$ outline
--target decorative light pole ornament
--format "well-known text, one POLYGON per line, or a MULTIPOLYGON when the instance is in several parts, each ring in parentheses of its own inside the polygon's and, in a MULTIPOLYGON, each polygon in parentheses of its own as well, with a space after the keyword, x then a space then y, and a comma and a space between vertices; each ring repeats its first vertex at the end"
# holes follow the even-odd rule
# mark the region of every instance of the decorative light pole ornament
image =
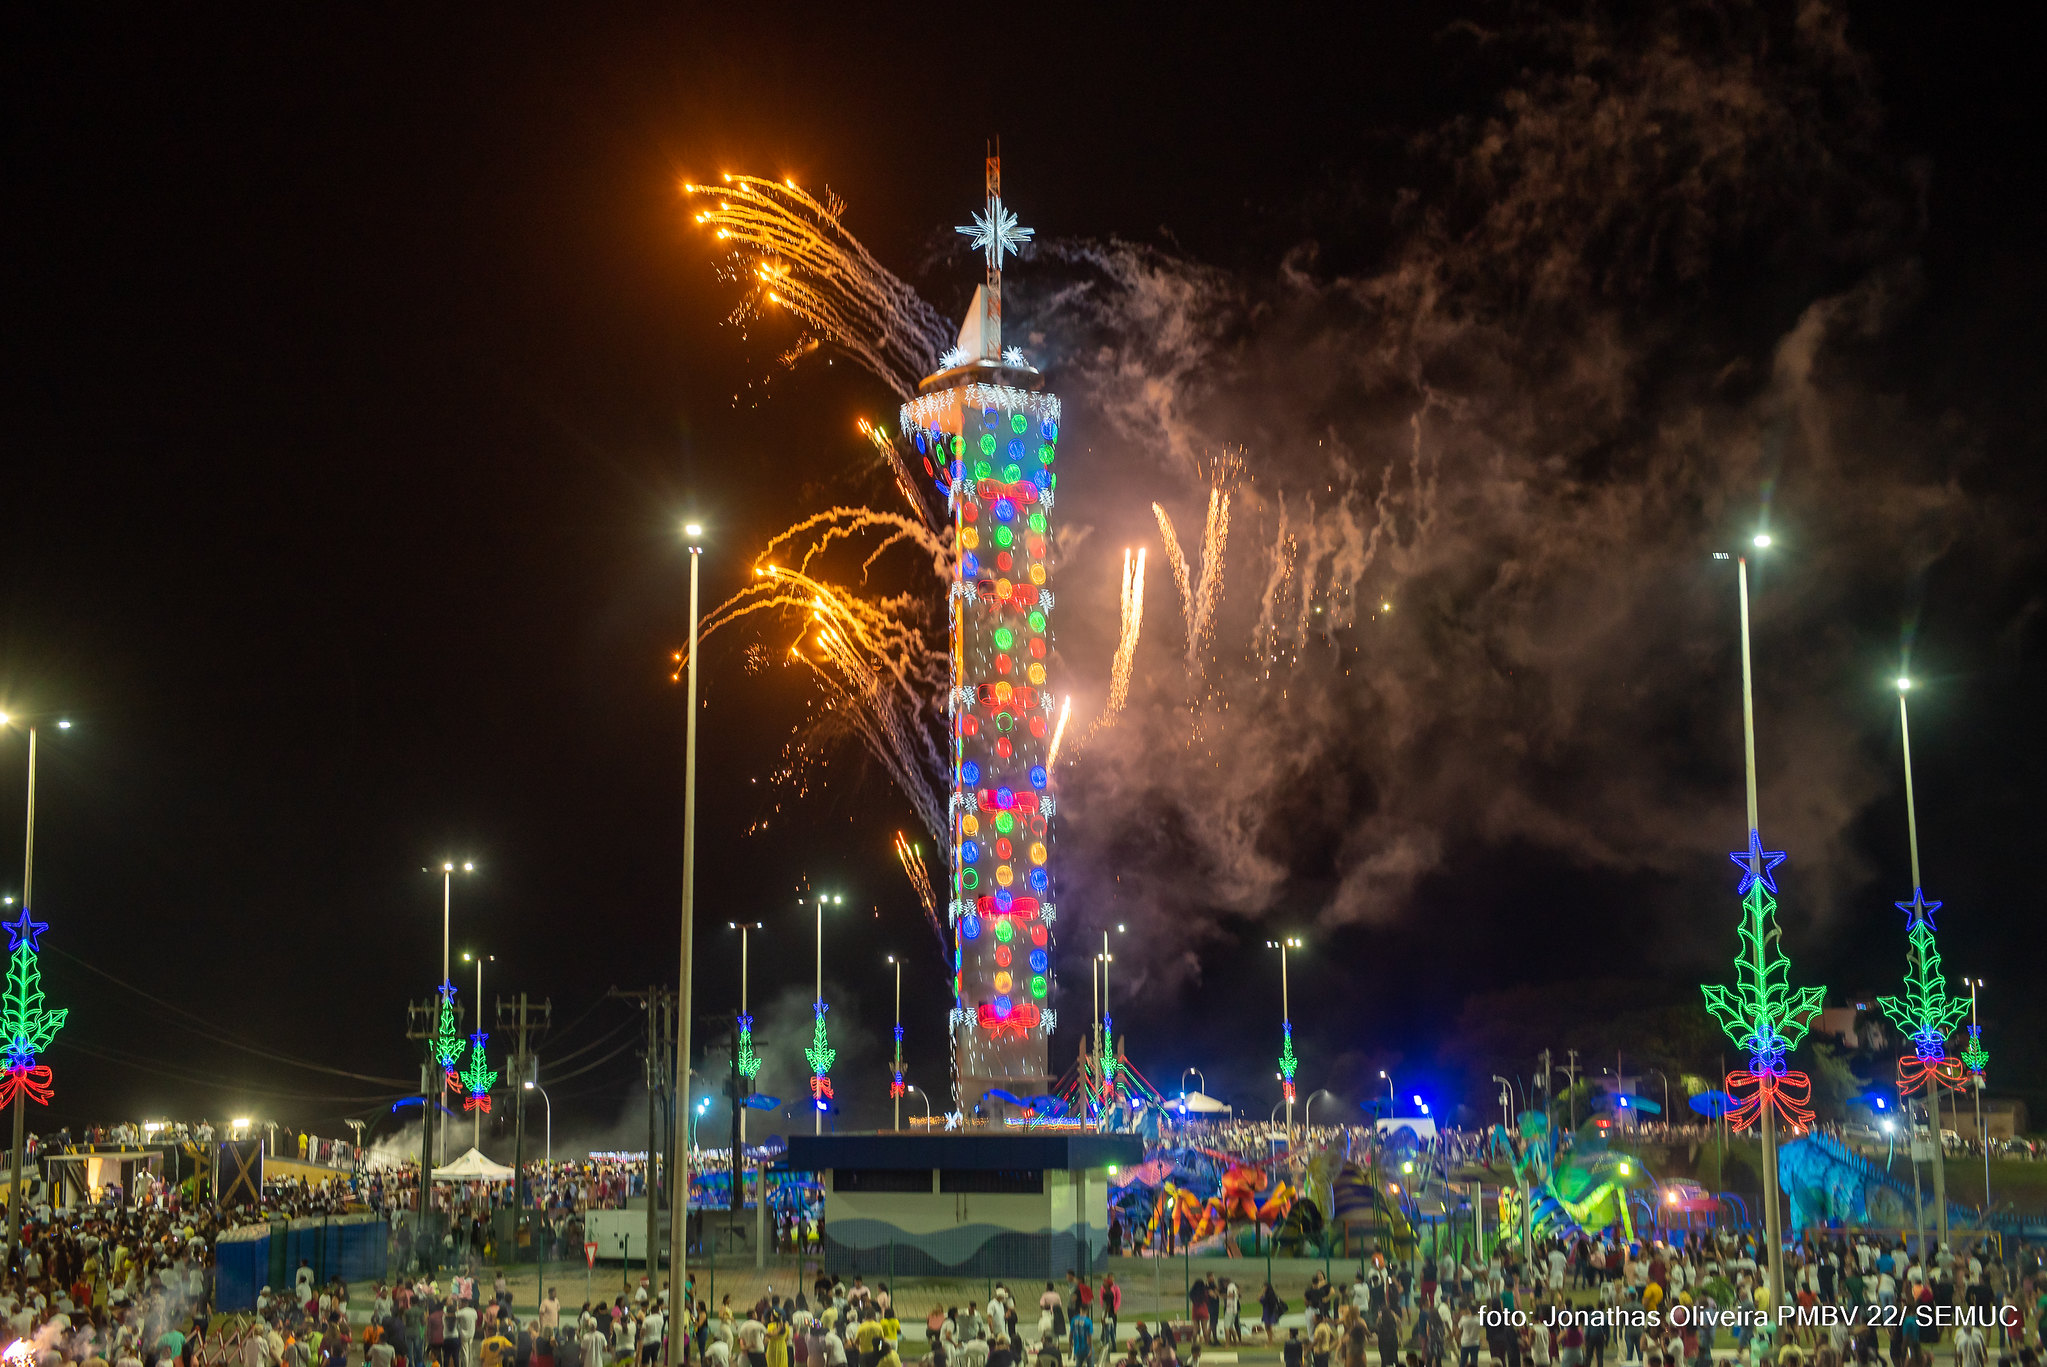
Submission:
POLYGON ((833 1096, 829 1071, 837 1053, 829 1044, 825 1021, 828 1005, 821 999, 814 1003, 814 1026, 812 1043, 804 1052, 812 1071, 810 1087, 816 1109, 822 1113, 833 1096))
POLYGON ((0 1000, 0 1033, 6 1036, 4 1076, 0 1076, 0 1105, 11 1105, 22 1095, 46 1106, 52 1098, 53 1071, 36 1060, 68 1018, 68 1009, 45 1010, 38 961, 40 935, 48 925, 34 920, 25 906, 18 921, 4 924, 12 944, 4 998, 0 1000))
MULTIPOLYGON (((1901 1095, 1931 1094, 1935 1085, 1959 1091, 1970 1072, 1980 1073, 1980 1065, 1967 1065, 1947 1053, 1947 1037, 1970 1011, 1970 1001, 1949 996, 1937 946, 1934 914, 1943 904, 1926 900, 1921 887, 1906 694, 1911 680, 1902 677, 1898 681, 1905 772, 1909 846, 1914 890, 1912 901, 1893 904, 1907 915, 1908 965, 1903 996, 1878 998, 1879 1006, 1912 1042, 1914 1054, 1898 1059, 1898 1087, 1901 1095)), ((1986 1060, 1972 1026, 1971 1050, 1986 1060)))
POLYGON ((459 1030, 459 1024, 454 1002, 455 990, 451 982, 444 981, 439 991, 441 1000, 438 1021, 433 1045, 435 1057, 443 1070, 448 1090, 460 1090, 458 1067, 467 1046, 459 1030))
POLYGON ((477 1032, 469 1035, 469 1065, 459 1076, 467 1095, 464 1104, 464 1110, 490 1113, 491 1101, 488 1093, 500 1077, 497 1072, 490 1069, 486 1061, 485 1046, 488 1036, 486 1032, 477 1032))
POLYGON ((754 1052, 752 1036, 753 1016, 743 1013, 738 1017, 739 1033, 737 1069, 750 1083, 757 1077, 763 1062, 754 1052))
POLYGON ((1811 1124, 1810 1081, 1805 1073, 1787 1068, 1786 1054, 1803 1040, 1823 1001, 1825 988, 1813 986, 1792 990, 1789 981, 1790 960, 1781 951, 1773 870, 1786 859, 1785 853, 1764 851, 1757 831, 1751 830, 1749 848, 1729 856, 1743 870, 1738 889, 1744 913, 1738 930, 1743 947, 1735 962, 1736 986, 1704 985, 1705 1003, 1730 1038, 1750 1056, 1750 1068, 1728 1073, 1726 1090, 1739 1102, 1727 1115, 1734 1128, 1745 1128, 1760 1119, 1764 1108, 1771 1105, 1789 1122, 1800 1127, 1811 1124))

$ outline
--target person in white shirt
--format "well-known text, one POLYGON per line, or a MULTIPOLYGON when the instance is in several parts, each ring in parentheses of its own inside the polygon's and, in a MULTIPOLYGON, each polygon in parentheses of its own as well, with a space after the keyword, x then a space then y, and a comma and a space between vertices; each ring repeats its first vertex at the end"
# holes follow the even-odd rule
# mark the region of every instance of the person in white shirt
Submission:
POLYGON ((604 1335, 597 1327, 594 1317, 585 1316, 582 1330, 578 1338, 581 1362, 579 1367, 608 1367, 608 1344, 604 1335))
POLYGON ((665 1317, 657 1307, 648 1313, 641 1323, 639 1338, 639 1358, 642 1363, 651 1364, 657 1361, 662 1343, 662 1337, 665 1326, 665 1317))
POLYGON ((1973 1324, 1958 1325, 1954 1334, 1954 1360, 1957 1367, 1985 1367, 1987 1359, 1987 1338, 1982 1328, 1973 1324))
POLYGON ((476 1340, 477 1314, 475 1307, 470 1304, 464 1304, 455 1312, 454 1325, 459 1341, 459 1363, 466 1367, 472 1367, 476 1340))

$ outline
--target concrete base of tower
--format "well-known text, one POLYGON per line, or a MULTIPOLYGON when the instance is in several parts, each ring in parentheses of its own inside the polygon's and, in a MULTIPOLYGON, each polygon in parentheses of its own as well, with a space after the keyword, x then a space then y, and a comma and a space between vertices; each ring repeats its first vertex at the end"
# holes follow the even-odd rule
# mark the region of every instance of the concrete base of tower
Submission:
POLYGON ((1005 1277, 1057 1281, 1069 1270, 1082 1277, 1098 1275, 1106 1265, 1109 1181, 1121 1170, 1143 1162, 1143 1143, 1137 1136, 1092 1134, 974 1133, 903 1134, 791 1135, 784 1169, 820 1173, 826 1199, 822 1235, 826 1271, 883 1280, 899 1277, 1005 1277))

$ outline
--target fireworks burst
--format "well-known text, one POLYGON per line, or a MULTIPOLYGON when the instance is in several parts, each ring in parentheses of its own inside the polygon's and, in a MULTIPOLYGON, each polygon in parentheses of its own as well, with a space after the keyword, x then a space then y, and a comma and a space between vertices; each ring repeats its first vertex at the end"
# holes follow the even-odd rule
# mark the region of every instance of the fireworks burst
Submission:
POLYGON ((1069 694, 1062 704, 1061 709, 1048 750, 1046 764, 1049 771, 1056 764, 1071 713, 1071 697, 1069 694))
MULTIPOLYGON (((885 768, 935 843, 944 844, 949 770, 943 734, 944 703, 951 676, 944 646, 933 634, 931 605, 940 595, 914 591, 888 596, 865 596, 826 580, 824 565, 840 551, 855 548, 866 551, 858 566, 862 579, 889 550, 905 546, 923 552, 928 570, 944 584, 952 551, 937 532, 905 516, 863 508, 835 507, 807 518, 772 539, 755 563, 753 581, 713 610, 699 627, 702 640, 741 620, 764 613, 798 632, 787 658, 810 669, 824 693, 810 733, 797 743, 818 746, 849 733, 885 768)), ((686 652, 676 652, 677 678, 687 661, 686 652)))
MULTIPOLYGON (((954 341, 953 325, 906 283, 885 269, 840 223, 845 204, 829 190, 820 202, 789 181, 727 174, 719 186, 683 184, 683 192, 712 204, 694 217, 732 248, 751 290, 732 318, 741 323, 772 306, 790 311, 823 338, 845 350, 905 399, 914 395, 918 379, 938 369, 939 356, 954 341)), ((815 347, 814 339, 803 338, 781 356, 788 366, 815 347)))
POLYGON ((940 914, 936 895, 920 846, 912 844, 902 831, 894 833, 894 848, 905 874, 923 907, 929 924, 943 948, 947 940, 945 923, 940 914))
POLYGON ((1186 626, 1186 661, 1189 674, 1199 679, 1203 673, 1202 654, 1213 625, 1216 608, 1223 594, 1223 565, 1229 531, 1232 494, 1226 487, 1212 485, 1203 529, 1201 566, 1198 579, 1191 579, 1189 564, 1182 550, 1169 515, 1158 502, 1152 505, 1179 593, 1186 626))
POLYGON ((1139 548, 1134 554, 1126 547, 1123 563, 1120 602, 1120 620, 1118 644, 1112 658, 1110 688, 1105 706, 1075 749, 1080 748, 1100 730, 1113 726, 1126 705, 1136 649, 1142 625, 1146 548, 1139 548))

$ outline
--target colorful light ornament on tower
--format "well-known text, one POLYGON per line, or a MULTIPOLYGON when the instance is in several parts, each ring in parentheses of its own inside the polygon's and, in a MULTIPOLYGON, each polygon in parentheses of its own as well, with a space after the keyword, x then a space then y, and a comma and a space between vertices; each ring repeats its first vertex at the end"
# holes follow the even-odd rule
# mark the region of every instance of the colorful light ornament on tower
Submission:
POLYGON ((1100 1075, 1100 1113, 1105 1116, 1116 1102, 1119 1068, 1115 1050, 1112 1017, 1104 1010, 1102 1018, 1102 1052, 1098 1064, 1100 1075))
POLYGON ((1299 1061, 1293 1049, 1290 1020, 1283 1024, 1283 1048, 1279 1060, 1279 1069, 1283 1086, 1283 1095, 1285 1103, 1290 1106, 1294 1103, 1296 1096, 1295 1077, 1299 1061))
POLYGON ((1781 951, 1773 870, 1786 859, 1785 853, 1764 851, 1757 831, 1751 830, 1749 848, 1729 856, 1743 870, 1738 889, 1744 911, 1739 931, 1743 949, 1735 961, 1735 986, 1703 985, 1706 1006, 1729 1037, 1749 1055, 1750 1068, 1729 1072, 1725 1087, 1739 1103, 1727 1115, 1735 1129, 1753 1125, 1771 1105, 1794 1127, 1811 1125, 1810 1080, 1804 1073, 1787 1069, 1786 1056, 1804 1037, 1823 1003, 1824 989, 1815 985, 1794 990, 1789 983, 1790 961, 1781 951))
POLYGON ((467 1046, 460 1032, 455 1005, 455 990, 451 982, 444 982, 439 990, 440 1002, 436 1032, 433 1043, 434 1056, 441 1066, 449 1090, 460 1090, 458 1065, 467 1046))
POLYGON ((820 1000, 814 1003, 814 1027, 812 1044, 805 1050, 805 1056, 812 1070, 810 1087, 816 1109, 826 1111, 833 1094, 829 1071, 837 1053, 828 1042, 825 1018, 828 1007, 826 1003, 820 1000))
POLYGON ((987 275, 945 368, 922 381, 920 394, 901 409, 900 426, 946 488, 958 556, 949 609, 953 681, 948 710, 953 777, 949 814, 953 858, 947 918, 954 932, 955 1000, 952 1022, 957 1104, 971 1110, 992 1094, 1033 1095, 1048 1091, 1047 1039, 1057 1020, 1051 1005, 1052 848, 1047 677, 1050 661, 1048 574, 1061 406, 1018 349, 1002 347, 1002 261, 1032 236, 1001 203, 999 160, 986 162, 987 211, 962 230, 985 255, 987 275))
POLYGON ((1879 1006, 1912 1042, 1914 1054, 1898 1059, 1898 1089, 1903 1096, 1931 1090, 1936 1085, 1959 1091, 1971 1069, 1947 1053, 1947 1037, 1970 1009, 1967 1000, 1948 996, 1935 939, 1934 914, 1942 903, 1925 901, 1923 890, 1915 888, 1913 900, 1894 904, 1908 917, 1908 967, 1904 996, 1878 998, 1879 1006))
POLYGON ((464 1102, 464 1109, 489 1113, 491 1109, 490 1089, 498 1080, 499 1074, 487 1066, 485 1046, 488 1036, 484 1031, 469 1035, 469 1063, 459 1076, 467 1095, 464 1102))
POLYGON ((22 1095, 46 1106, 52 1098, 53 1071, 37 1059, 68 1018, 68 1009, 45 1010, 38 960, 40 934, 48 928, 46 923, 34 921, 26 907, 17 921, 5 925, 11 940, 11 955, 4 998, 0 1000, 0 1032, 6 1039, 4 1076, 0 1076, 0 1105, 11 1105, 22 1095))
POLYGON ((752 1036, 753 1016, 741 1013, 737 1018, 739 1030, 738 1041, 737 1071, 751 1084, 762 1067, 762 1061, 754 1052, 752 1036))

